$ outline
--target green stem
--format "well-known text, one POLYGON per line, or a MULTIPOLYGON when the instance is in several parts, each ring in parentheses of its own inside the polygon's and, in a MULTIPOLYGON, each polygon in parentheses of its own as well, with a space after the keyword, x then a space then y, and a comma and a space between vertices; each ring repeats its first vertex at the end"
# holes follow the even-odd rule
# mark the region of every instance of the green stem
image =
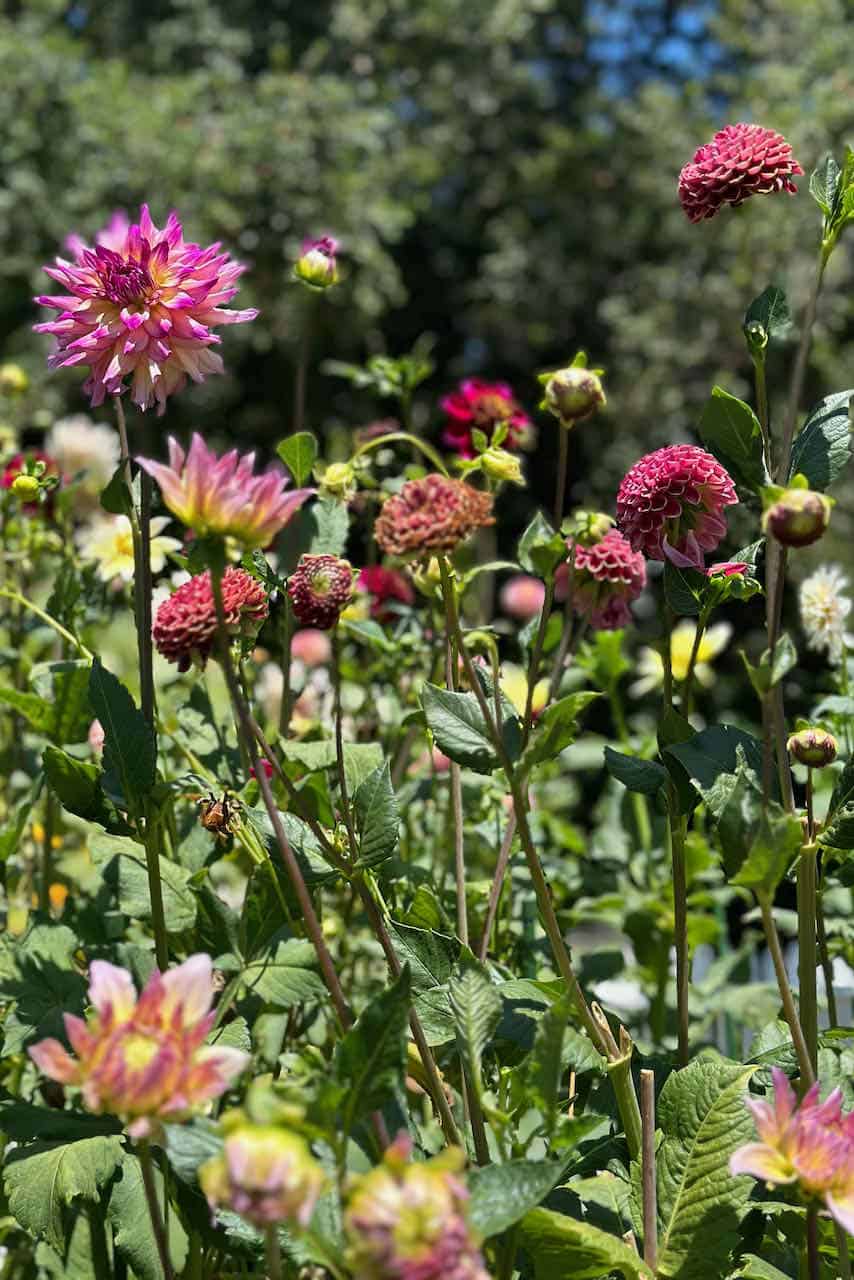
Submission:
POLYGON ((112 1276, 102 1206, 94 1204, 88 1204, 87 1209, 93 1280, 111 1280, 112 1276))
POLYGON ((514 1226, 506 1232, 502 1239, 496 1275, 496 1280, 512 1280, 517 1249, 518 1228, 514 1226))
POLYGON ((767 895, 758 896, 766 942, 773 964, 786 1020, 788 1024, 799 1065, 802 1082, 807 1088, 814 1082, 815 1076, 804 1032, 788 979, 780 941, 773 915, 771 900, 767 895))
POLYGON ((780 463, 776 478, 778 483, 785 483, 788 474, 797 421, 797 417, 803 390, 818 301, 827 262, 833 246, 822 243, 816 277, 807 304, 802 325, 801 337, 793 370, 786 412, 780 463))
POLYGON ((695 669, 698 655, 703 636, 708 622, 708 614, 703 611, 698 618, 696 626, 694 639, 681 695, 681 712, 687 719, 692 712, 695 669))
POLYGON ((93 660, 93 654, 79 639, 43 610, 19 592, 6 588, 0 588, 0 598, 5 598, 31 613, 52 629, 75 648, 83 659, 90 662, 93 660))
POLYGON ((757 407, 757 413, 762 439, 764 464, 769 477, 773 474, 770 429, 770 425, 765 366, 765 349, 752 355, 754 367, 755 388, 757 407))
POLYGON ((687 872, 685 852, 685 819, 676 810, 671 787, 668 826, 672 867, 674 906, 674 937, 676 953, 676 978, 678 1029, 678 1054, 680 1066, 687 1066, 689 1059, 689 1008, 690 964, 687 927, 687 872))
POLYGON ((798 924, 798 959, 800 1016, 813 1073, 817 1068, 818 1026, 817 991, 816 977, 817 961, 816 899, 817 891, 817 845, 807 844, 802 848, 798 867, 797 890, 798 924))
POLYGON ((807 1207, 806 1230, 806 1241, 807 1263, 809 1280, 820 1280, 820 1263, 818 1229, 818 1205, 812 1201, 807 1207))
MULTIPOLYGON (((634 815, 638 838, 643 850, 648 853, 652 848, 652 829, 648 798, 639 792, 630 792, 630 800, 634 815)), ((627 749, 631 745, 626 721, 617 681, 611 681, 608 687, 607 693, 618 740, 627 749)))
POLYGON ((39 886, 39 906, 43 912, 48 913, 50 909, 50 898, 49 891, 53 873, 53 858, 52 841, 54 832, 55 802, 52 792, 48 790, 45 797, 44 832, 42 843, 42 861, 39 886))
POLYGON ((568 450, 569 430, 559 423, 558 427, 559 433, 559 443, 554 510, 554 523, 555 529, 559 530, 563 519, 565 500, 568 465, 568 450))
POLYGON ((839 1025, 837 1004, 833 980, 833 967, 829 951, 823 900, 825 895, 821 886, 817 892, 816 905, 816 924, 820 959, 824 978, 830 1026, 835 1028, 839 1025))
MULTIPOLYGON (((452 760, 449 772, 453 818, 455 887, 456 893, 457 932, 461 942, 467 947, 469 943, 466 891, 466 878, 461 777, 461 767, 452 760)), ((456 690, 457 684, 456 676, 455 633, 456 606, 454 585, 443 556, 440 560, 442 579, 442 590, 445 613, 446 635, 446 687, 451 691, 456 690)), ((464 644, 460 637, 459 645, 464 644)))
POLYGON ((266 1280, 282 1280, 281 1254, 276 1224, 271 1224, 266 1228, 265 1239, 266 1280))
POLYGON ((283 684, 279 715, 279 733, 282 738, 288 737, 291 715, 291 691, 290 674, 292 638, 293 634, 292 615, 289 598, 285 592, 281 608, 281 641, 282 647, 281 666, 283 678, 283 684))
POLYGON ((139 1141, 137 1149, 141 1167, 144 1190, 153 1232, 159 1257, 165 1280, 175 1280, 169 1255, 168 1241, 164 1224, 157 1198, 150 1147, 148 1141, 139 1141))
POLYGON ((340 653, 340 639, 337 624, 332 631, 332 673, 334 696, 334 714, 337 769, 341 807, 348 836, 351 857, 355 857, 358 848, 348 792, 344 757, 342 719, 340 653))
POLYGON ((398 441, 405 441, 425 455, 433 464, 441 474, 448 477, 449 473, 440 456, 431 446, 408 432, 392 432, 371 440, 360 446, 353 455, 354 459, 372 450, 387 444, 398 441))
POLYGON ((554 582, 552 577, 546 583, 544 600, 534 644, 532 649, 527 678, 526 702, 523 723, 523 741, 526 743, 530 734, 533 718, 533 705, 534 693, 542 655, 546 631, 554 597, 554 582))

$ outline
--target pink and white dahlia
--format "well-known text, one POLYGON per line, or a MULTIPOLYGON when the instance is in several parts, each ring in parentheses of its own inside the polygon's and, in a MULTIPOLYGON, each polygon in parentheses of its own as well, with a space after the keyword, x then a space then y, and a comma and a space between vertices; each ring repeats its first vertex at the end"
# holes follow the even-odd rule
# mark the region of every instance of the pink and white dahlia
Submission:
POLYGON ((619 488, 616 507, 617 525, 633 549, 656 561, 668 559, 678 566, 704 570, 704 552, 714 550, 725 536, 727 527, 723 509, 738 502, 734 482, 725 469, 710 453, 694 445, 671 445, 643 457, 628 471, 619 488))
POLYGON ((836 1088, 822 1104, 819 1100, 819 1086, 813 1084, 798 1106, 796 1095, 784 1073, 778 1068, 773 1068, 774 1096, 772 1103, 750 1099, 745 1102, 754 1117, 760 1142, 744 1145, 731 1156, 730 1171, 733 1175, 749 1174, 771 1185, 795 1184, 805 1197, 821 1199, 834 1219, 848 1232, 854 1234, 854 1114, 842 1114, 842 1091, 836 1088))
MULTIPOLYGON (((152 630, 155 647, 167 661, 176 663, 179 671, 186 672, 193 663, 203 668, 212 653, 216 637, 217 623, 210 571, 205 571, 181 585, 157 609, 152 630)), ((226 628, 231 636, 253 639, 269 612, 268 596, 259 582, 241 568, 229 566, 222 577, 222 594, 226 628)))
POLYGON ((215 535, 234 538, 248 549, 267 546, 289 521, 306 499, 314 493, 314 489, 285 490, 289 482, 283 470, 275 465, 259 475, 254 474, 255 452, 242 455, 232 449, 219 458, 195 432, 187 453, 171 436, 169 440, 169 465, 145 458, 137 458, 138 464, 158 482, 166 506, 180 520, 200 536, 215 535))
POLYGON ((245 269, 214 243, 206 248, 184 241, 182 227, 175 212, 170 213, 164 229, 159 230, 152 221, 147 204, 142 206, 138 223, 131 225, 123 213, 115 213, 109 225, 96 236, 93 248, 74 235, 67 240, 75 261, 58 258, 55 265, 44 270, 68 292, 36 297, 38 304, 58 311, 58 318, 35 326, 35 331, 55 335, 58 349, 48 358, 49 367, 89 366, 89 376, 84 385, 94 407, 130 386, 131 400, 144 410, 156 405, 163 414, 168 396, 180 390, 189 378, 200 383, 208 374, 223 373, 222 357, 210 349, 221 341, 213 330, 220 325, 251 321, 257 314, 256 309, 230 310, 224 306, 237 292, 237 279, 245 269))
POLYGON ((214 995, 211 958, 199 953, 165 974, 155 971, 138 997, 130 972, 103 961, 93 961, 90 970, 89 1002, 94 1010, 86 1020, 65 1013, 65 1031, 77 1057, 72 1057, 56 1039, 48 1038, 31 1047, 30 1056, 42 1072, 55 1081, 81 1087, 85 1107, 92 1112, 113 1114, 129 1122, 131 1136, 146 1136, 156 1129, 161 1120, 185 1118, 197 1106, 222 1095, 250 1060, 248 1053, 233 1048, 204 1045, 216 1019, 211 1007, 214 995))
POLYGON ((456 391, 442 398, 441 405, 447 416, 442 441, 445 447, 465 458, 473 458, 477 455, 472 440, 472 430, 479 429, 490 441, 497 425, 507 424, 508 433, 504 443, 507 449, 525 448, 531 443, 534 426, 517 401, 509 383, 492 383, 476 378, 463 380, 456 391))
POLYGON ((631 623, 632 617, 629 604, 640 595, 646 584, 646 569, 643 555, 633 550, 626 538, 613 527, 598 543, 588 547, 579 542, 575 548, 573 606, 576 613, 586 618, 593 629, 609 630, 625 627, 631 623))
POLYGON ((726 204, 739 205, 751 195, 785 191, 790 194, 798 193, 792 178, 805 172, 795 159, 791 147, 782 135, 758 125, 739 123, 726 127, 714 135, 712 141, 698 148, 691 162, 684 166, 679 176, 678 191, 680 201, 687 216, 693 223, 712 217, 726 204))
POLYGON ((199 1171, 199 1181, 212 1209, 227 1207, 261 1228, 276 1223, 287 1223, 304 1228, 308 1226, 320 1194, 326 1182, 324 1171, 300 1135, 273 1125, 256 1125, 239 1119, 238 1113, 233 1121, 226 1117, 227 1132, 222 1154, 204 1164, 199 1171))

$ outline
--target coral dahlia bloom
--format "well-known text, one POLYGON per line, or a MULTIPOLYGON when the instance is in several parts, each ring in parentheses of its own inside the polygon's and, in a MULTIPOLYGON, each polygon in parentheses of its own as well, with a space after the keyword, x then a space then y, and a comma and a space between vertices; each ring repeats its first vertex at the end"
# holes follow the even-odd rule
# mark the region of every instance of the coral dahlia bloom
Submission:
POLYGON ((576 613, 588 619, 591 628, 605 630, 621 628, 631 623, 632 617, 629 604, 639 596, 646 584, 646 570, 644 558, 639 552, 633 551, 628 541, 617 529, 611 528, 600 542, 588 547, 578 542, 575 549, 573 607, 576 613))
POLYGON ((753 1114, 760 1141, 740 1147, 731 1157, 730 1170, 733 1175, 749 1174, 772 1185, 795 1184, 804 1196, 820 1198, 836 1221, 848 1232, 854 1234, 854 1115, 841 1113, 841 1089, 835 1089, 822 1104, 819 1100, 819 1085, 813 1085, 798 1105, 796 1095, 783 1071, 773 1068, 774 1102, 747 1099, 746 1104, 753 1114))
POLYGON ((473 458, 477 455, 472 440, 472 429, 481 430, 490 441, 498 424, 507 424, 508 434, 504 442, 506 448, 525 448, 531 441, 534 426, 515 398, 512 388, 506 383, 492 383, 476 378, 463 380, 457 390, 442 399, 441 406, 448 416, 441 440, 446 447, 464 458, 473 458))
POLYGON ((201 436, 194 433, 187 453, 173 438, 169 439, 169 466, 144 457, 136 460, 159 484, 165 504, 174 515, 201 537, 211 534, 234 538, 247 548, 263 547, 270 543, 314 490, 302 489, 286 492, 288 478, 279 467, 273 466, 259 476, 254 474, 255 452, 241 455, 234 449, 219 457, 207 447, 201 436))
POLYGON ((344 1226, 349 1245, 346 1261, 359 1280, 488 1280, 488 1273, 465 1217, 468 1192, 459 1175, 464 1163, 463 1152, 452 1148, 426 1162, 411 1162, 412 1140, 402 1132, 386 1151, 381 1164, 357 1180, 345 1213, 344 1226))
POLYGON ((804 172, 795 159, 791 147, 782 135, 757 125, 738 123, 726 127, 714 135, 712 140, 697 150, 691 162, 683 167, 679 177, 678 192, 683 209, 690 220, 696 222, 712 217, 727 203, 736 206, 752 195, 783 191, 796 195, 797 189, 791 179, 804 172))
POLYGON ((233 1048, 204 1045, 214 1023, 212 965, 210 957, 199 953, 165 974, 155 971, 138 997, 130 973, 104 961, 93 961, 90 968, 89 1001, 93 1008, 86 1020, 65 1013, 65 1031, 77 1057, 72 1057, 56 1039, 44 1039, 28 1050, 37 1067, 52 1080, 81 1087, 85 1107, 93 1113, 110 1113, 130 1122, 128 1131, 137 1138, 151 1134, 162 1119, 180 1119, 205 1102, 220 1096, 249 1062, 249 1054, 233 1048))
POLYGON ((494 523, 492 495, 459 480, 433 473, 405 483, 399 493, 386 500, 375 523, 375 537, 382 550, 390 555, 403 556, 410 555, 421 556, 438 552, 450 552, 476 529, 494 523))
POLYGON ((726 534, 727 527, 723 509, 738 502, 734 482, 722 465, 709 453, 697 446, 681 444, 664 447, 643 457, 629 471, 621 483, 617 497, 617 525, 633 549, 655 560, 669 559, 678 566, 704 570, 704 552, 714 550, 726 534))
MULTIPOLYGON (((158 607, 151 633, 157 650, 167 661, 177 663, 179 671, 187 671, 192 663, 204 667, 214 647, 217 625, 210 571, 205 571, 184 583, 158 607)), ((222 595, 226 626, 230 635, 252 639, 269 612, 267 593, 259 582, 241 568, 229 566, 222 577, 222 595)))
POLYGON ((244 1122, 236 1125, 226 1136, 222 1155, 204 1164, 199 1171, 199 1181, 212 1209, 222 1206, 229 1208, 260 1228, 276 1223, 288 1222, 304 1228, 308 1226, 326 1179, 324 1172, 301 1136, 273 1125, 265 1126, 244 1122))
POLYGON ((360 571, 357 581, 357 589, 370 597, 370 617, 381 623, 387 623, 394 620, 399 616, 394 608, 396 604, 410 606, 414 603, 415 597, 414 589, 409 579, 397 570, 380 565, 366 566, 360 571))
POLYGON ((288 579, 287 590, 293 611, 299 622, 306 626, 327 630, 336 625, 342 610, 346 607, 353 593, 353 570, 349 562, 332 555, 302 555, 297 566, 288 579))
POLYGON ((131 400, 144 410, 156 404, 163 414, 167 398, 185 385, 188 377, 199 383, 209 374, 223 372, 222 358, 210 349, 221 341, 213 330, 220 325, 246 322, 258 315, 255 309, 229 310, 224 306, 237 292, 236 281, 245 268, 213 244, 206 248, 184 241, 181 223, 172 211, 162 231, 153 224, 147 204, 141 207, 139 223, 131 225, 123 213, 116 213, 90 249, 78 236, 68 240, 75 262, 60 258, 44 271, 69 292, 36 297, 37 302, 60 313, 56 319, 34 326, 35 331, 55 335, 58 348, 48 359, 49 368, 88 365, 89 376, 83 387, 95 407, 109 395, 119 395, 130 385, 131 400))

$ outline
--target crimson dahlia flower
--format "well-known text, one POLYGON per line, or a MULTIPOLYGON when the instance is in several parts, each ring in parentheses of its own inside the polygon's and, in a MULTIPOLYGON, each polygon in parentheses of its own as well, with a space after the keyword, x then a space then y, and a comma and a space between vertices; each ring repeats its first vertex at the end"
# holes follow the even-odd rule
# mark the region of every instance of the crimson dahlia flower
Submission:
POLYGON ((393 606, 397 604, 411 606, 415 599, 415 593, 410 580, 397 570, 380 565, 367 566, 360 571, 357 581, 357 589, 370 595, 370 617, 379 623, 387 623, 395 620, 398 615, 393 606))
POLYGON ((617 629, 630 624, 632 617, 629 604, 640 595, 646 583, 646 569, 643 555, 633 550, 626 538, 616 529, 612 527, 601 541, 589 547, 578 542, 575 549, 573 607, 576 613, 587 618, 592 628, 604 630, 617 629))
POLYGON ((723 509, 738 502, 733 481, 726 470, 710 453, 694 445, 671 445, 642 457, 624 477, 617 495, 617 524, 633 549, 655 560, 669 560, 678 566, 704 570, 704 552, 714 550, 726 534, 727 527, 723 509))
POLYGON ((533 430, 532 423, 519 405, 508 383, 492 383, 475 378, 463 380, 457 390, 442 399, 441 406, 447 415, 442 441, 445 447, 465 458, 474 458, 476 454, 472 440, 472 430, 479 429, 490 439, 499 423, 508 425, 508 434, 504 442, 506 448, 523 448, 529 443, 533 430))
POLYGON ((131 225, 123 213, 116 213, 90 248, 78 236, 68 238, 75 262, 59 258, 44 270, 68 292, 36 297, 38 304, 58 311, 57 319, 34 326, 35 331, 55 335, 58 349, 48 358, 49 367, 89 366, 89 376, 83 387, 96 407, 109 395, 119 395, 130 385, 131 400, 144 410, 156 405, 163 414, 168 396, 183 388, 188 377, 199 383, 209 374, 224 372, 221 357, 210 349, 221 341, 213 330, 220 325, 246 322, 258 315, 255 309, 229 310, 224 306, 237 292, 236 281, 245 268, 214 243, 206 248, 184 241, 181 223, 173 211, 160 231, 152 221, 147 204, 141 207, 139 223, 131 225))
MULTIPOLYGON (((177 663, 179 671, 187 671, 192 663, 204 667, 214 647, 217 624, 210 571, 205 571, 186 582, 161 604, 155 617, 152 633, 156 649, 167 661, 177 663)), ((227 630, 234 636, 253 637, 269 612, 267 596, 261 584, 242 569, 229 565, 222 578, 223 606, 227 630)))
POLYGON ((690 220, 696 222, 712 217, 726 204, 737 206, 752 195, 785 191, 790 194, 798 193, 792 178, 805 172, 795 159, 791 147, 782 135, 757 125, 738 123, 726 127, 714 135, 712 140, 697 150, 691 162, 683 167, 679 177, 678 192, 683 209, 690 220))
POLYGON ((348 561, 329 554, 312 555, 306 554, 300 557, 297 567, 288 579, 287 590, 294 614, 300 623, 304 626, 327 630, 335 626, 342 610, 346 607, 352 597, 354 585, 352 567, 348 561))

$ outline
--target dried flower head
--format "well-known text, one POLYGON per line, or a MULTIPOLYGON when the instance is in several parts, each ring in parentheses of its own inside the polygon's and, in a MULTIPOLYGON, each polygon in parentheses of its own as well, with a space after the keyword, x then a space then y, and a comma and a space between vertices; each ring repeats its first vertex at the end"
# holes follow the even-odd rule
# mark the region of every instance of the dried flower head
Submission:
POLYGON ((468 1192, 459 1175, 464 1163, 463 1152, 453 1148, 426 1162, 411 1163, 412 1141, 403 1133, 387 1149, 381 1164, 358 1179, 348 1203, 343 1224, 348 1242, 347 1262, 359 1280, 489 1280, 486 1268, 465 1216, 468 1192))
POLYGON ((850 582, 838 566, 822 566, 801 583, 799 594, 801 622, 806 635, 808 648, 826 652, 831 663, 838 664, 844 660, 846 643, 845 625, 852 608, 852 599, 845 594, 850 582))
POLYGON ((287 590, 295 616, 302 625, 327 630, 335 626, 341 613, 352 597, 354 588, 353 569, 348 561, 332 555, 302 555, 295 571, 288 578, 287 590))
POLYGON ((239 1214, 258 1228, 277 1223, 290 1223, 303 1228, 308 1226, 326 1179, 322 1168, 312 1155, 304 1139, 299 1135, 274 1125, 259 1125, 226 1117, 227 1131, 222 1155, 205 1163, 199 1170, 199 1182, 211 1208, 225 1207, 239 1214))
POLYGON ((58 258, 55 266, 44 270, 69 292, 35 299, 39 304, 60 312, 56 319, 35 326, 36 331, 55 335, 58 349, 48 358, 49 367, 89 366, 89 377, 83 387, 96 407, 108 396, 122 394, 129 382, 132 401, 144 410, 156 404, 163 414, 168 396, 180 390, 189 378, 199 383, 209 374, 223 372, 222 358, 210 348, 221 341, 213 330, 220 325, 249 321, 258 314, 254 309, 229 311, 224 305, 237 293, 237 280, 244 268, 213 244, 206 248, 184 241, 181 223, 173 211, 160 231, 152 221, 147 204, 141 207, 139 223, 131 225, 125 215, 117 212, 90 249, 78 236, 68 239, 75 263, 58 258))
POLYGON ((504 444, 507 449, 529 448, 533 434, 533 424, 516 399, 511 386, 506 383, 492 383, 476 378, 463 380, 456 391, 442 398, 441 405, 447 416, 442 438, 444 446, 464 458, 472 459, 477 455, 472 439, 472 430, 480 430, 490 441, 496 428, 503 423, 509 429, 504 444))
POLYGON ((133 1136, 148 1136, 163 1119, 182 1119, 198 1106, 224 1093, 233 1078, 248 1064, 249 1055, 235 1048, 204 1046, 215 1019, 211 1009, 214 993, 210 956, 199 954, 163 974, 155 971, 138 998, 130 972, 103 961, 93 961, 90 970, 89 1001, 95 1011, 85 1020, 69 1014, 64 1015, 66 1034, 77 1056, 73 1058, 56 1039, 45 1039, 32 1046, 29 1054, 42 1072, 53 1080, 81 1087, 85 1108, 95 1113, 110 1113, 130 1122, 129 1131, 133 1136))
MULTIPOLYGON (((217 625, 210 571, 205 571, 186 582, 162 603, 156 613, 152 633, 156 649, 167 661, 177 663, 179 671, 187 671, 192 663, 204 667, 214 647, 217 625)), ((231 636, 253 638, 269 611, 267 595, 260 583, 241 568, 229 565, 222 577, 222 595, 226 626, 231 636)))
POLYGON ((711 454, 695 445, 669 445, 643 457, 631 468, 621 483, 617 497, 617 525, 634 549, 655 560, 669 559, 678 566, 704 569, 704 552, 715 549, 726 534, 724 507, 738 503, 733 481, 726 470, 711 454))
POLYGON ((792 178, 805 172, 795 160, 791 147, 782 135, 757 125, 738 123, 726 127, 714 135, 712 140, 698 149, 690 163, 684 166, 679 176, 678 193, 683 208, 690 221, 696 222, 712 217, 727 203, 736 206, 752 195, 785 191, 790 194, 798 193, 792 178))
POLYGON ((195 432, 188 453, 173 439, 169 439, 169 466, 143 457, 138 459, 139 465, 158 482, 166 506, 175 516, 200 536, 215 535, 234 538, 247 548, 263 547, 270 543, 314 491, 310 489, 287 490, 288 478, 277 465, 258 475, 254 474, 255 452, 243 455, 232 449, 219 458, 195 432))
POLYGON ((632 617, 629 604, 639 596, 646 584, 646 570, 644 558, 639 552, 633 551, 628 541, 617 529, 610 529, 601 540, 588 547, 578 543, 575 549, 573 607, 576 613, 586 618, 593 629, 604 630, 617 629, 630 624, 632 617))
POLYGON ((360 571, 357 581, 357 589, 370 597, 370 617, 382 624, 394 621, 399 615, 394 605, 411 606, 415 600, 415 592, 409 578, 399 571, 380 565, 367 566, 360 571))
POLYGON ((419 479, 407 481, 399 492, 384 503, 375 523, 375 537, 381 549, 389 555, 422 557, 436 552, 450 552, 476 529, 494 523, 492 496, 461 481, 433 473, 419 479))

